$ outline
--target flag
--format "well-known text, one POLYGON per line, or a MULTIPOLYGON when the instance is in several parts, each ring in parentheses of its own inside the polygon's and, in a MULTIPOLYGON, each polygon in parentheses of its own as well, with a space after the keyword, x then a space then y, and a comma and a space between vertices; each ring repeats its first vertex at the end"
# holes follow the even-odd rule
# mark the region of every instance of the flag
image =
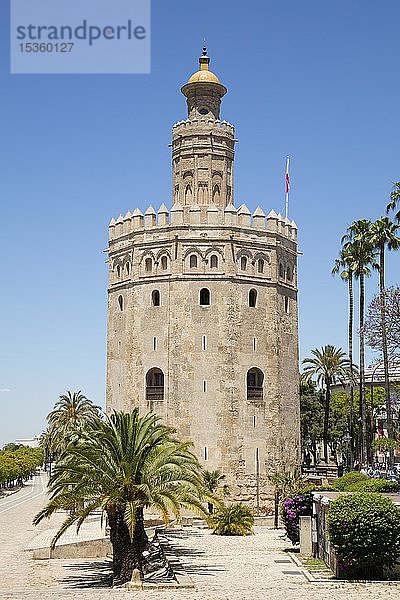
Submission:
POLYGON ((285 176, 286 190, 286 194, 288 194, 290 190, 290 184, 289 165, 289 157, 287 157, 286 162, 286 171, 285 176))

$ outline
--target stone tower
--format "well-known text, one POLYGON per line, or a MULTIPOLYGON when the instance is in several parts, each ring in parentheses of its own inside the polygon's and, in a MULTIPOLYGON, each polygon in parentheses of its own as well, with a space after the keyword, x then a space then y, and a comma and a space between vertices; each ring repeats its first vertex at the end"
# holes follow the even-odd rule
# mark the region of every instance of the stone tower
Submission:
POLYGON ((299 464, 298 332, 297 311, 297 226, 272 210, 267 217, 259 206, 252 215, 245 204, 235 209, 233 198, 234 126, 219 119, 221 100, 227 90, 209 69, 209 59, 204 48, 199 69, 181 89, 187 100, 188 118, 174 125, 172 143, 173 201, 170 210, 162 203, 157 213, 151 205, 144 214, 139 209, 111 221, 109 232, 109 282, 106 410, 129 410, 138 405, 143 413, 152 410, 175 427, 182 438, 193 440, 196 454, 207 469, 219 469, 225 473, 234 498, 264 505, 270 496, 267 475, 276 470, 290 470, 299 464))

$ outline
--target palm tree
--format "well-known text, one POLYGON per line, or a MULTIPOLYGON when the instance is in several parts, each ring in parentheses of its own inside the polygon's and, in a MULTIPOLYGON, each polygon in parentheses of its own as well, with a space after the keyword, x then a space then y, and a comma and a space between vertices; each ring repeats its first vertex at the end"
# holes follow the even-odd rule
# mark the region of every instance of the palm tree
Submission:
POLYGON ((55 438, 52 429, 48 426, 46 430, 41 433, 39 440, 39 446, 43 449, 45 460, 45 470, 49 472, 50 477, 51 475, 51 467, 52 463, 57 455, 58 448, 57 447, 55 438))
POLYGON ((245 536, 251 534, 254 523, 254 516, 250 507, 240 503, 236 503, 226 507, 221 508, 213 515, 212 522, 214 529, 214 533, 218 535, 239 536, 245 536))
POLYGON ((71 511, 52 541, 52 549, 66 529, 76 522, 78 528, 93 511, 100 509, 106 513, 110 529, 110 538, 113 548, 113 584, 121 584, 130 580, 134 569, 138 569, 142 578, 143 551, 148 542, 144 527, 143 512, 145 508, 154 507, 167 523, 171 512, 178 519, 182 505, 207 517, 202 501, 213 499, 204 486, 199 462, 189 448, 191 442, 180 442, 174 436, 175 430, 160 423, 160 418, 151 413, 141 417, 137 408, 130 413, 115 412, 103 420, 98 417, 92 419, 77 444, 70 443, 57 463, 54 474, 49 483, 50 501, 34 518, 34 525, 59 510, 71 511))
POLYGON ((74 392, 67 391, 67 393, 60 396, 53 409, 47 417, 49 430, 53 439, 53 449, 57 446, 60 453, 71 441, 76 442, 82 434, 83 429, 89 420, 100 415, 100 407, 96 406, 87 398, 80 391, 74 392))
MULTIPOLYGON (((395 210, 398 205, 400 205, 400 182, 396 182, 393 187, 393 190, 390 195, 390 201, 388 205, 387 206, 386 211, 387 213, 391 211, 391 210, 395 210)), ((399 222, 400 222, 400 209, 395 215, 395 219, 399 222)))
POLYGON ((354 458, 354 384, 353 361, 353 338, 354 306, 353 283, 352 258, 351 252, 349 248, 340 250, 339 256, 335 261, 334 267, 332 269, 333 276, 339 272, 343 281, 347 281, 348 285, 349 305, 348 332, 348 353, 350 364, 350 420, 349 424, 350 446, 350 468, 353 468, 354 458))
POLYGON ((348 255, 352 271, 356 279, 358 279, 360 288, 359 303, 359 385, 360 419, 359 454, 361 463, 365 463, 367 456, 367 433, 366 410, 365 385, 365 349, 364 328, 365 306, 365 278, 371 274, 371 267, 376 268, 377 266, 375 260, 376 252, 371 243, 370 235, 371 223, 369 220, 364 219, 353 222, 347 229, 347 233, 342 237, 343 249, 348 255))
POLYGON ((306 383, 314 377, 318 385, 324 389, 325 395, 324 422, 323 437, 324 455, 323 459, 327 464, 328 460, 328 434, 330 407, 331 386, 339 381, 343 386, 350 377, 350 362, 342 348, 336 348, 331 345, 326 345, 320 349, 315 349, 311 350, 312 358, 306 358, 302 361, 305 366, 302 376, 303 381, 306 383))
POLYGON ((395 224, 387 217, 382 217, 372 224, 370 233, 372 245, 379 251, 379 271, 380 293, 381 333, 382 331, 382 351, 384 368, 385 386, 385 395, 387 418, 387 425, 388 437, 394 439, 392 410, 390 393, 389 366, 387 342, 386 321, 385 290, 385 249, 392 250, 398 250, 400 247, 400 239, 397 235, 400 226, 395 224))
MULTIPOLYGON (((218 470, 208 471, 210 470, 203 470, 203 476, 204 484, 211 494, 215 494, 222 481, 225 479, 225 475, 218 470)), ((208 502, 208 511, 211 515, 214 511, 214 505, 212 502, 208 502)), ((228 487, 224 485, 224 492, 227 496, 228 487)))

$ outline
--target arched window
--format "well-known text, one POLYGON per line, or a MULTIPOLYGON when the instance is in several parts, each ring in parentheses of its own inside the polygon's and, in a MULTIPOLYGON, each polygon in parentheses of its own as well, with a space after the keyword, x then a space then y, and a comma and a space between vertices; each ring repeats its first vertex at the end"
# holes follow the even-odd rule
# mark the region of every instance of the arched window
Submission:
POLYGON ((257 292, 255 289, 251 289, 249 292, 249 307, 256 307, 257 299, 257 292))
POLYGON ((264 376, 261 370, 253 366, 247 373, 247 400, 252 401, 258 401, 263 400, 263 386, 264 376))
POLYGON ((167 270, 168 262, 167 263, 167 258, 166 256, 162 256, 161 259, 161 266, 162 270, 167 270))
POLYGON ((213 202, 217 205, 219 204, 220 198, 220 189, 219 185, 214 185, 213 192, 213 202))
POLYGON ((127 275, 129 275, 130 271, 130 265, 128 261, 125 266, 127 275))
POLYGON ((210 305, 210 293, 209 289, 205 288, 202 288, 200 291, 200 305, 202 306, 206 306, 210 305))
POLYGON ((120 278, 121 274, 121 268, 119 264, 116 269, 118 278, 120 278))
POLYGON ((190 262, 189 260, 190 268, 197 268, 198 264, 198 262, 197 255, 193 254, 190 257, 190 262))
POLYGON ((287 281, 292 281, 292 272, 290 267, 287 267, 286 276, 287 281))
POLYGON ((192 188, 190 184, 186 186, 185 191, 185 204, 187 205, 191 203, 192 197, 192 188))
POLYGON ((124 307, 124 303, 123 296, 121 295, 119 295, 118 300, 118 304, 121 312, 122 310, 123 312, 124 307))
POLYGON ((160 294, 159 290, 153 290, 152 293, 152 305, 155 306, 160 306, 160 294))
POLYGON ((147 272, 151 272, 152 270, 152 259, 150 258, 146 258, 145 261, 145 271, 147 272))
POLYGON ((146 400, 150 409, 153 409, 154 403, 159 402, 164 400, 164 375, 160 368, 152 368, 147 372, 146 377, 146 400))
POLYGON ((241 266, 241 270, 243 270, 243 271, 247 269, 247 258, 246 256, 242 256, 241 259, 241 263, 240 261, 241 266))
POLYGON ((259 259, 258 262, 258 273, 264 273, 264 261, 263 259, 259 259))
POLYGON ((218 257, 216 255, 212 255, 210 261, 210 267, 216 269, 218 269, 218 257))
POLYGON ((285 313, 288 314, 289 314, 289 299, 286 295, 284 298, 284 305, 285 313))
POLYGON ((279 276, 280 278, 284 278, 284 268, 282 263, 280 263, 279 266, 279 276))

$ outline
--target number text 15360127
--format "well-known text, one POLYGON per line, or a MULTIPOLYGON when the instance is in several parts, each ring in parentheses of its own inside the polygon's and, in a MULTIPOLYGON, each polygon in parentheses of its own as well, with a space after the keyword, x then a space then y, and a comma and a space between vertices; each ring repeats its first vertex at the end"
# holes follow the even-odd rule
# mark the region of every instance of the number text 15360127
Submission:
POLYGON ((29 52, 38 53, 67 53, 71 52, 74 46, 74 43, 49 43, 28 43, 20 43, 19 46, 21 52, 31 53, 29 52))

